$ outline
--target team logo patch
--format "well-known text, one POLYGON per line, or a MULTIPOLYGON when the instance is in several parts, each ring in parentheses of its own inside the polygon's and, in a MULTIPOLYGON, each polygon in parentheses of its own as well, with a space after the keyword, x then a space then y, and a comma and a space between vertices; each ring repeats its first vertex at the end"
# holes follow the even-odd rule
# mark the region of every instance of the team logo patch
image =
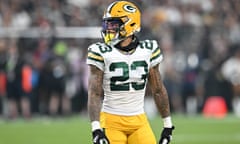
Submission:
POLYGON ((127 11, 128 12, 132 13, 136 12, 137 9, 134 7, 130 5, 127 4, 123 6, 123 9, 127 11))

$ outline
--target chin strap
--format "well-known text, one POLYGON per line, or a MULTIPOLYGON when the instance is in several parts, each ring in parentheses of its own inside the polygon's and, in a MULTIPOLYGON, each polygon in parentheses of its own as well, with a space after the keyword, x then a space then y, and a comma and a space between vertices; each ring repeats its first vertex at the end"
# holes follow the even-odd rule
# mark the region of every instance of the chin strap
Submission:
POLYGON ((132 41, 129 45, 125 47, 121 47, 120 44, 122 42, 120 42, 114 46, 116 47, 116 48, 123 51, 128 52, 136 48, 139 43, 139 41, 137 37, 133 35, 132 37, 132 41))

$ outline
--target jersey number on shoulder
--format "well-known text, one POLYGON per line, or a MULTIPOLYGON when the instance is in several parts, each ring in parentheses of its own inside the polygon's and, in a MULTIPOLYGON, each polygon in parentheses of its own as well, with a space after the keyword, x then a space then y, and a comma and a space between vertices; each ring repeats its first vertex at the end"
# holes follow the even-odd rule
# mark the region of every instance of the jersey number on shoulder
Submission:
POLYGON ((121 69, 122 70, 122 74, 118 76, 115 76, 110 79, 111 81, 110 85, 110 89, 113 91, 128 91, 130 90, 130 86, 135 90, 140 90, 144 88, 145 86, 147 76, 148 72, 148 64, 144 61, 134 61, 130 66, 129 68, 128 65, 126 62, 116 62, 111 64, 110 67, 110 71, 113 72, 117 70, 117 69, 121 69), (130 79, 129 78, 131 71, 135 76, 137 73, 138 77, 143 81, 139 83, 135 82, 126 82, 130 79), (138 68, 143 68, 143 72, 139 73, 141 72, 134 73, 137 69, 138 68))

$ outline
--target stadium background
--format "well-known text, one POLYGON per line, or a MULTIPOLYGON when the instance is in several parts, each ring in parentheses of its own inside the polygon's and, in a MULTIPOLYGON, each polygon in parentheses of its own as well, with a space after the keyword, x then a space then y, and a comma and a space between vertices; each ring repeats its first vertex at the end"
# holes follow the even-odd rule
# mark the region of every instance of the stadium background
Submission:
MULTIPOLYGON (((100 30, 103 8, 113 0, 0 0, 0 109, 1 129, 5 127, 6 131, 11 130, 10 126, 4 122, 18 118, 44 118, 50 116, 60 118, 80 115, 81 119, 85 122, 86 114, 87 90, 87 67, 85 63, 88 44, 101 40, 100 30), (18 92, 13 86, 9 89, 16 91, 17 95, 24 95, 30 101, 30 115, 22 115, 21 99, 16 100, 19 114, 11 113, 8 108, 15 104, 9 102, 9 94, 6 89, 8 81, 19 84, 19 87, 23 87, 23 92, 18 92), (52 95, 58 96, 58 94, 63 94, 64 100, 57 113, 49 112, 49 105, 52 95), (60 82, 64 88, 63 92, 53 91, 60 87, 51 87, 60 81, 52 82, 48 76, 49 73, 62 78, 60 82), (31 81, 28 85, 29 79, 22 75, 23 71, 23 67, 14 64, 20 61, 30 67, 31 81), (21 76, 21 80, 11 81, 12 75, 21 76), (13 71, 9 66, 13 64, 15 67, 13 71), (17 59, 11 58, 17 55, 17 59)), ((205 103, 208 98, 212 96, 219 96, 225 100, 230 118, 224 121, 232 123, 234 129, 238 123, 234 120, 238 119, 240 108, 236 106, 240 95, 239 89, 240 77, 239 56, 240 50, 240 1, 236 0, 135 0, 134 2, 139 6, 142 12, 142 29, 139 35, 140 39, 157 39, 164 56, 164 60, 161 66, 161 72, 165 84, 169 93, 171 109, 177 120, 184 121, 184 116, 193 116, 193 121, 198 121, 198 119, 202 119, 201 114, 205 103), (233 99, 236 104, 232 103, 233 99)), ((154 118, 157 114, 151 98, 147 96, 146 103, 146 110, 150 117, 154 118)), ((229 133, 235 136, 229 138, 239 142, 239 132, 229 130, 229 133)), ((52 100, 52 106, 56 105, 56 101, 52 100)), ((49 123, 58 123, 59 119, 49 123)), ((189 125, 193 130, 195 124, 189 125)), ((222 135, 214 135, 216 139, 222 135)), ((226 129, 230 127, 226 123, 226 129)), ((178 143, 184 142, 178 139, 178 143)), ((210 124, 215 123, 215 121, 211 121, 210 124)), ((21 124, 25 123, 20 120, 21 124)), ((75 119, 73 121, 77 123, 75 119)))

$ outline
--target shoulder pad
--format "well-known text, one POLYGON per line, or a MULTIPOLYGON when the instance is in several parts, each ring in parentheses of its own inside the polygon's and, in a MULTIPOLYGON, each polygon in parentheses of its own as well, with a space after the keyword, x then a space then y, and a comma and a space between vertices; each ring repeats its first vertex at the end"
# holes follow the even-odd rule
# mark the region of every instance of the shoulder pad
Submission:
POLYGON ((159 46, 156 40, 142 40, 144 41, 140 41, 140 46, 141 48, 145 48, 151 50, 153 50, 159 47, 159 46))
POLYGON ((88 51, 89 52, 93 52, 101 54, 100 55, 107 52, 111 52, 112 50, 112 48, 104 43, 103 43, 97 42, 99 43, 95 43, 89 46, 88 51))

